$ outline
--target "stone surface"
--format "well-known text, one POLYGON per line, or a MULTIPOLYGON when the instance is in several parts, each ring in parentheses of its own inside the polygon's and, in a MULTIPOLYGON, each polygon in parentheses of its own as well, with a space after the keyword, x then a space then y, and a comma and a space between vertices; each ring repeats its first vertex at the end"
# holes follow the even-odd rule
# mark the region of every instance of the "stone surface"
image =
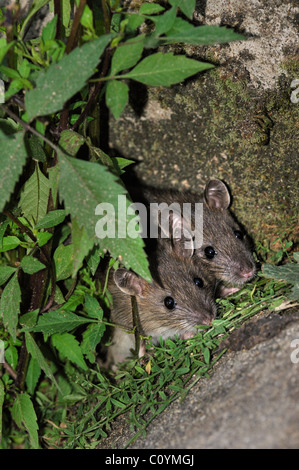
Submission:
MULTIPOLYGON (((252 448, 284 449, 299 448, 299 348, 295 349, 290 343, 295 339, 299 339, 299 310, 281 314, 261 314, 258 318, 254 318, 238 330, 230 338, 231 347, 216 365, 209 378, 202 378, 190 392, 182 403, 176 401, 163 413, 150 424, 145 438, 140 438, 129 448, 140 449, 203 449, 252 448), (256 345, 244 344, 251 349, 243 349, 239 338, 247 337, 246 328, 256 345), (271 339, 264 333, 268 329, 271 339), (291 356, 295 359, 297 363, 292 363, 291 356)), ((132 436, 125 421, 121 420, 113 429, 110 439, 105 443, 107 447, 113 442, 113 448, 123 448, 132 436)))
POLYGON ((296 230, 299 198, 298 187, 298 172, 299 104, 291 102, 292 82, 299 74, 298 34, 297 30, 299 9, 294 2, 257 0, 248 3, 244 0, 219 1, 218 0, 198 1, 194 20, 199 24, 226 25, 245 35, 248 40, 206 47, 182 46, 170 46, 175 53, 185 53, 191 57, 210 61, 217 66, 214 70, 193 77, 182 84, 166 88, 144 87, 132 82, 130 104, 117 122, 112 119, 109 139, 110 151, 137 161, 134 174, 143 182, 155 186, 200 191, 209 177, 215 176, 224 180, 230 187, 234 198, 233 209, 238 217, 246 226, 256 240, 266 244, 285 231, 290 239, 296 230))

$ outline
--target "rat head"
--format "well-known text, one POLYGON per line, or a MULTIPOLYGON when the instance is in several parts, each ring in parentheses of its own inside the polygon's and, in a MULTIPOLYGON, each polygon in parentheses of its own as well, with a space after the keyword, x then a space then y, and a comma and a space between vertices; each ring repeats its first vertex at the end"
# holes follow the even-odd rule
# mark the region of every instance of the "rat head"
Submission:
POLYGON ((196 256, 200 258, 202 262, 217 279, 232 284, 241 285, 254 277, 256 268, 252 254, 250 241, 247 235, 244 231, 234 219, 228 209, 230 202, 230 196, 227 188, 222 181, 217 179, 210 180, 206 186, 204 194, 203 241, 201 248, 196 250, 196 256))
MULTIPOLYGON (((153 282, 149 283, 133 272, 123 268, 117 269, 114 274, 114 282, 123 294, 136 297, 140 322, 143 334, 152 336, 155 341, 161 336, 165 338, 179 334, 183 339, 193 336, 196 331, 194 326, 203 324, 208 325, 216 316, 216 306, 214 302, 214 295, 216 286, 214 281, 210 280, 200 267, 198 262, 194 263, 192 257, 178 258, 164 243, 157 250, 154 257, 150 258, 150 266, 153 282)), ((131 316, 129 311, 126 324, 131 316)), ((124 317, 121 322, 124 323, 124 317)))

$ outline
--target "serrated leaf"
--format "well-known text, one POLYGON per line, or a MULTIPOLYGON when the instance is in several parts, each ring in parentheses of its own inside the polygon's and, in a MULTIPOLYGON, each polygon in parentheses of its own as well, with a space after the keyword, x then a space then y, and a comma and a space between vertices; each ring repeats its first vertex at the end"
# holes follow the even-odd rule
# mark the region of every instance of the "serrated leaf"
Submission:
POLYGON ((39 247, 41 247, 45 245, 49 240, 54 235, 48 232, 39 232, 37 235, 37 243, 39 247))
POLYGON ((36 258, 32 256, 24 256, 21 262, 21 267, 24 272, 28 274, 33 274, 47 267, 36 258))
POLYGON ((0 252, 3 252, 8 251, 14 249, 18 246, 20 245, 21 241, 15 236, 6 236, 8 237, 3 237, 2 241, 2 245, 0 249, 0 252))
POLYGON ((94 247, 91 252, 88 256, 87 259, 87 263, 92 275, 94 276, 95 272, 96 272, 100 262, 101 258, 103 258, 104 254, 103 252, 98 246, 94 246, 94 247))
POLYGON ((120 43, 117 48, 113 55, 111 63, 111 70, 110 75, 114 76, 121 71, 133 67, 140 59, 142 54, 144 42, 144 35, 140 35, 123 43, 120 43))
POLYGON ((42 144, 40 140, 36 135, 33 134, 28 137, 26 135, 26 143, 28 146, 28 152, 31 158, 37 161, 44 162, 46 162, 47 157, 43 148, 42 144))
POLYGON ((79 316, 72 312, 64 309, 60 309, 56 310, 47 312, 40 316, 37 325, 30 329, 31 331, 36 332, 41 332, 45 334, 50 334, 63 333, 71 331, 83 324, 88 323, 92 320, 79 316))
POLYGON ((82 351, 78 342, 72 334, 66 333, 61 334, 55 334, 51 337, 53 345, 59 352, 63 358, 67 358, 73 363, 81 367, 84 371, 88 369, 86 364, 84 360, 82 351))
POLYGON ((37 362, 40 367, 44 372, 49 379, 54 383, 56 387, 60 390, 59 385, 58 385, 50 367, 48 364, 36 342, 31 334, 27 331, 25 331, 26 349, 27 347, 28 352, 37 362))
POLYGON ((45 216, 47 211, 49 194, 50 186, 48 178, 44 176, 39 167, 37 162, 33 175, 27 180, 22 190, 19 205, 24 215, 27 219, 32 220, 36 223, 45 216))
POLYGON ((14 404, 12 408, 12 418, 20 428, 23 425, 26 429, 29 435, 30 439, 31 447, 36 449, 39 448, 38 435, 37 431, 38 429, 37 419, 36 415, 30 396, 26 393, 20 393, 22 394, 17 394, 14 400, 14 404))
MULTIPOLYGON (((126 216, 126 210, 130 202, 126 200, 124 208, 121 205, 118 209, 118 196, 126 194, 126 190, 118 181, 117 177, 108 171, 106 167, 101 164, 79 160, 72 158, 60 153, 59 157, 61 173, 60 176, 60 197, 64 200, 66 211, 70 212, 72 217, 77 219, 79 226, 84 226, 88 236, 99 242, 95 235, 96 226, 99 220, 96 210, 97 206, 103 202, 108 203, 109 207, 115 208, 114 214, 109 214, 108 219, 118 229, 119 225, 126 228, 127 221, 126 216), (72 190, 76 186, 76 191, 72 190)), ((148 262, 143 249, 144 244, 141 237, 131 238, 126 235, 126 230, 124 234, 117 232, 113 238, 105 237, 103 243, 100 239, 101 248, 105 247, 116 260, 120 255, 123 264, 128 268, 131 268, 147 280, 152 280, 148 268, 148 262)))
POLYGON ((5 177, 0 178, 0 211, 2 211, 4 207, 15 187, 27 158, 27 154, 22 132, 14 133, 16 134, 6 135, 0 130, 0 165, 2 173, 5 177))
POLYGON ((89 355, 91 354, 89 353, 94 353, 97 346, 100 342, 104 333, 106 328, 104 324, 94 323, 87 327, 82 336, 83 338, 81 345, 81 347, 83 354, 86 354, 91 362, 93 362, 93 357, 89 355))
POLYGON ((11 335, 15 342, 16 336, 16 330, 18 322, 18 317, 20 312, 21 292, 19 285, 18 278, 18 272, 16 272, 7 284, 3 290, 1 297, 0 304, 0 318, 3 317, 3 322, 4 326, 8 331, 11 335))
POLYGON ((44 216, 35 226, 35 229, 51 228, 63 222, 65 218, 65 212, 66 211, 58 209, 60 210, 55 210, 51 211, 44 216))
POLYGON ((158 52, 147 57, 140 62, 133 70, 126 74, 122 75, 122 77, 136 80, 147 85, 158 86, 169 86, 173 84, 178 83, 191 76, 199 72, 213 67, 212 64, 203 63, 186 57, 182 55, 173 56, 175 55, 171 52, 165 54, 158 52))
POLYGON ((16 270, 17 269, 9 266, 0 266, 0 286, 4 284, 11 276, 16 270))
POLYGON ((28 113, 28 119, 31 120, 35 117, 54 113, 60 110, 68 99, 81 90, 90 76, 94 73, 96 67, 105 48, 114 36, 113 34, 107 34, 76 48, 57 63, 52 63, 47 69, 40 72, 36 80, 36 88, 26 93, 25 99, 26 109, 28 113))
POLYGON ((80 147, 84 144, 85 140, 85 138, 81 135, 76 132, 69 129, 65 129, 61 134, 59 142, 59 146, 64 149, 65 149, 68 154, 72 156, 76 155, 80 147))
POLYGON ((129 89, 127 84, 121 81, 115 80, 107 82, 105 98, 107 107, 109 108, 113 115, 116 120, 119 118, 129 100, 129 89))
POLYGON ((103 316, 103 311, 99 303, 96 298, 86 293, 85 297, 85 301, 84 306, 87 313, 89 317, 94 318, 100 320, 102 320, 103 316))
POLYGON ((83 261, 88 254, 94 246, 94 239, 88 236, 84 227, 80 227, 75 217, 72 220, 72 230, 73 252, 73 262, 72 277, 74 277, 82 265, 83 261))
POLYGON ((41 369, 37 361, 31 357, 28 368, 26 376, 26 384, 28 392, 32 395, 38 382, 39 378, 41 374, 41 369))
POLYGON ((168 10, 162 15, 150 17, 150 19, 154 22, 156 27, 155 30, 154 35, 157 36, 161 35, 165 33, 171 29, 173 25, 176 18, 176 9, 177 8, 173 7, 172 8, 168 10))
POLYGON ((72 244, 64 246, 63 244, 58 246, 54 253, 54 259, 56 274, 56 281, 66 279, 72 275, 73 269, 73 246, 72 244))
POLYGON ((247 39, 243 35, 236 33, 231 29, 224 27, 210 25, 194 26, 181 18, 177 17, 172 28, 166 33, 166 38, 161 38, 164 44, 175 43, 180 42, 188 44, 201 45, 206 45, 218 43, 224 43, 233 41, 247 39))
POLYGON ((182 12, 189 18, 192 18, 193 13, 195 9, 196 1, 197 0, 169 0, 169 1, 172 6, 179 7, 182 12))

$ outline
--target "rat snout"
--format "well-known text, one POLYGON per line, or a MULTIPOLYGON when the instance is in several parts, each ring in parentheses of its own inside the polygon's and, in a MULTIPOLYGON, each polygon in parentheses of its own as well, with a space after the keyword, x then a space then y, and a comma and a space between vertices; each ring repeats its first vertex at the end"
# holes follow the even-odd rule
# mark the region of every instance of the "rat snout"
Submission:
POLYGON ((246 266, 248 267, 242 267, 240 270, 240 276, 243 278, 248 280, 254 276, 255 272, 255 267, 249 266, 251 267, 246 266))

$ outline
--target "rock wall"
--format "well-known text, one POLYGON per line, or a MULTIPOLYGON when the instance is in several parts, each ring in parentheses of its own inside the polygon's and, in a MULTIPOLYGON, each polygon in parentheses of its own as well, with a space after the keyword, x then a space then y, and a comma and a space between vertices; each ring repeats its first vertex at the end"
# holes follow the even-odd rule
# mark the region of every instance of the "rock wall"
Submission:
POLYGON ((240 0, 220 1, 219 0, 198 1, 194 18, 197 24, 226 25, 245 35, 248 40, 206 47, 184 46, 170 46, 177 53, 185 53, 190 57, 209 61, 216 65, 215 69, 198 75, 179 85, 168 88, 143 87, 133 83, 131 89, 131 101, 118 121, 110 120, 110 148, 117 153, 139 162, 134 171, 138 178, 157 187, 171 187, 189 189, 193 191, 201 190, 209 177, 216 176, 227 182, 234 197, 233 209, 240 221, 244 223, 256 241, 271 240, 285 232, 289 238, 294 238, 298 215, 298 182, 299 103, 291 101, 292 81, 299 77, 298 31, 299 9, 292 1, 240 0))

